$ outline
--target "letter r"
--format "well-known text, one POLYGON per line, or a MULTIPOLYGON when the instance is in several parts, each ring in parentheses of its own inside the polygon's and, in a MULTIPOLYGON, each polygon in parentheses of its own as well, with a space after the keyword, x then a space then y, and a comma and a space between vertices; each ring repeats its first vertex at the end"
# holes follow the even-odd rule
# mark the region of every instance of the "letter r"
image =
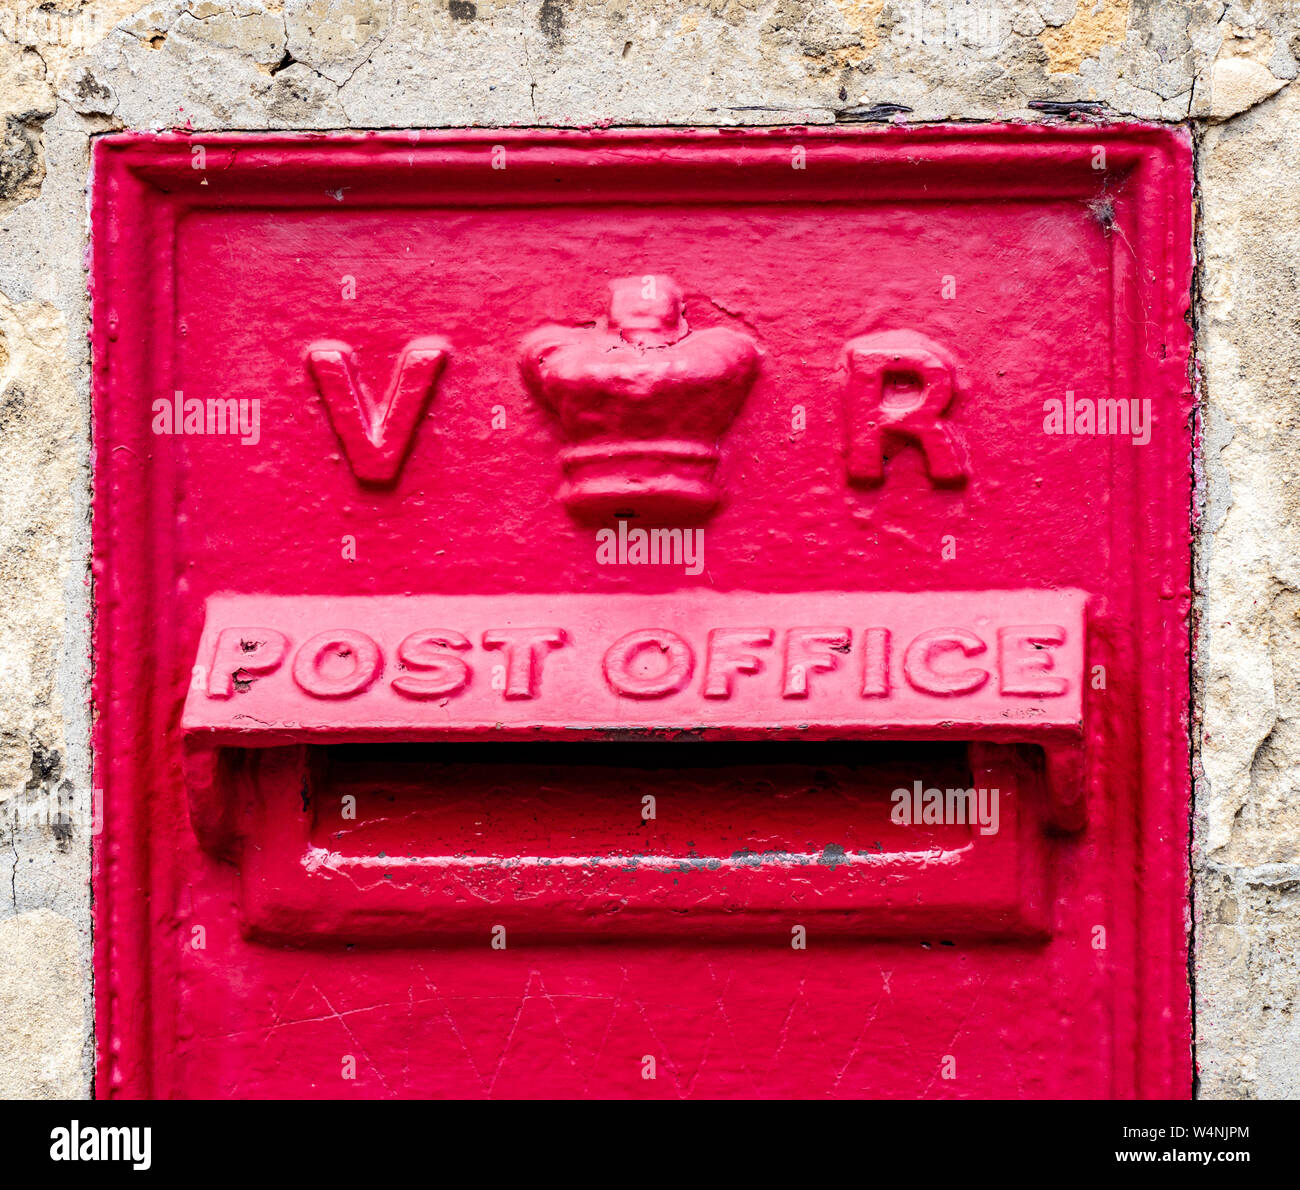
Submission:
POLYGON ((966 481, 966 470, 955 434, 944 416, 954 397, 953 368, 943 349, 924 336, 908 330, 856 337, 846 344, 844 356, 848 372, 846 395, 846 420, 849 432, 847 470, 849 481, 872 486, 883 483, 886 444, 891 440, 914 443, 922 451, 931 481, 938 486, 958 486, 966 481))

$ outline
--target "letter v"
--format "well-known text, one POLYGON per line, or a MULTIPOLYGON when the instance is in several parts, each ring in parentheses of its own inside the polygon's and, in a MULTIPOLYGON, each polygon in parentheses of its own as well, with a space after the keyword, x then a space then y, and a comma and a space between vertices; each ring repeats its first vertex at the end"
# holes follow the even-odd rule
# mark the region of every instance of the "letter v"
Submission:
POLYGON ((376 403, 355 378, 350 345, 334 340, 315 342, 308 350, 309 368, 324 401, 331 424, 341 443, 355 477, 364 483, 388 484, 394 481, 411 446, 417 422, 423 414, 450 351, 450 344, 440 337, 424 337, 411 341, 401 354, 384 402, 376 403))

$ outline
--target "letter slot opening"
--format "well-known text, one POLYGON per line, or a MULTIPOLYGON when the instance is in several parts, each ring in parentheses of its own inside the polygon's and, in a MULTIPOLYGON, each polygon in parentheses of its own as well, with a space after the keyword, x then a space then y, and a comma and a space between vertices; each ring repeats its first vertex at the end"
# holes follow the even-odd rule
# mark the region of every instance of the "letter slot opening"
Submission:
POLYGON ((222 751, 236 795, 235 830, 245 933, 267 941, 390 945, 481 940, 483 930, 504 924, 523 938, 706 934, 741 937, 805 918, 832 934, 856 936, 1043 936, 1047 903, 1041 755, 1033 747, 952 742, 627 739, 614 740, 306 745, 222 751))
POLYGON ((309 749, 312 844, 371 866, 421 864, 428 855, 460 857, 467 864, 507 861, 526 856, 563 862, 717 868, 733 862, 803 864, 873 862, 882 856, 951 854, 969 845, 971 833, 998 834, 1000 793, 987 795, 970 814, 965 797, 913 811, 913 785, 964 792, 974 787, 964 746, 948 743, 923 745, 847 742, 610 742, 580 743, 352 745, 309 749), (910 799, 896 807, 890 793, 904 787, 910 799))

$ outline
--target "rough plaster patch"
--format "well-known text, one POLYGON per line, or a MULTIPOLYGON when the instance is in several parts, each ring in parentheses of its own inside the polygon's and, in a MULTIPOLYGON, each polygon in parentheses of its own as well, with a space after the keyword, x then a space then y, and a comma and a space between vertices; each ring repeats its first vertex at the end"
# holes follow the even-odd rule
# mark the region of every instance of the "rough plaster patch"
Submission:
POLYGON ((833 0, 845 23, 859 40, 859 44, 841 49, 838 56, 842 64, 855 65, 866 59, 880 44, 880 39, 874 26, 885 5, 885 0, 833 0))
POLYGON ((55 101, 45 62, 40 53, 31 46, 0 40, 0 98, 4 99, 0 120, 0 213, 38 196, 44 175, 44 158, 40 125, 55 111, 55 101))
POLYGON ((85 428, 65 357, 67 332, 63 314, 47 302, 12 303, 0 293, 0 699, 6 736, 18 735, 31 743, 26 757, 8 750, 0 751, 0 803, 17 793, 27 783, 33 750, 63 751, 63 711, 55 682, 62 642, 63 579, 70 562, 71 529, 65 495, 76 478, 76 459, 86 446, 85 428))
POLYGON ((1048 72, 1053 73, 1077 73, 1085 60, 1098 57, 1103 46, 1122 42, 1128 25, 1131 6, 1130 0, 1080 0, 1073 16, 1058 27, 1045 29, 1038 37, 1048 53, 1048 72))
POLYGON ((1075 16, 1079 0, 1039 0, 1035 6, 1036 10, 1041 16, 1042 21, 1047 25, 1057 27, 1064 25, 1075 16))
POLYGON ((337 85, 346 83, 384 37, 392 21, 392 6, 389 0, 288 0, 285 10, 285 26, 288 36, 288 52, 293 59, 306 65, 337 85))
POLYGON ((1286 86, 1285 80, 1275 78, 1265 65, 1248 57, 1230 56, 1217 59, 1210 73, 1208 104, 1201 114, 1215 120, 1223 120, 1247 110, 1286 86))
POLYGON ((0 211, 6 210, 35 198, 39 193, 44 176, 44 163, 40 132, 45 113, 29 112, 4 116, 0 133, 0 211))
POLYGON ((0 8, 0 40, 32 50, 38 55, 52 84, 65 75, 71 63, 94 48, 120 20, 128 16, 139 7, 138 0, 61 0, 57 3, 49 3, 44 0, 17 0, 0 8))
POLYGON ((1210 864, 1201 870, 1200 885, 1205 908, 1199 923, 1196 963, 1199 990, 1208 981, 1204 995, 1198 995, 1199 1066, 1202 1096, 1214 1098, 1300 1098, 1300 1014, 1297 993, 1300 988, 1300 948, 1296 944, 1296 923, 1300 913, 1300 865, 1267 865, 1249 869, 1229 869, 1210 864))
POLYGON ((1288 47, 1284 29, 1279 26, 1274 30, 1228 24, 1209 69, 1202 71, 1196 82, 1191 112, 1194 117, 1218 121, 1229 118, 1246 110, 1280 90, 1287 80, 1296 77, 1297 64, 1288 47))
POLYGON ((257 63, 268 66, 279 63, 284 55, 286 35, 284 21, 278 13, 266 11, 258 4, 240 0, 228 7, 220 7, 208 0, 181 14, 172 27, 172 35, 210 44, 216 47, 233 50, 257 63))
POLYGON ((54 95, 45 61, 36 48, 0 39, 0 94, 3 98, 5 111, 31 111, 51 113, 54 107, 54 95))
POLYGON ((48 909, 39 909, 0 920, 0 1071, 0 1098, 70 1098, 82 1095, 81 1064, 84 1043, 81 998, 81 970, 78 960, 78 932, 72 921, 48 909))

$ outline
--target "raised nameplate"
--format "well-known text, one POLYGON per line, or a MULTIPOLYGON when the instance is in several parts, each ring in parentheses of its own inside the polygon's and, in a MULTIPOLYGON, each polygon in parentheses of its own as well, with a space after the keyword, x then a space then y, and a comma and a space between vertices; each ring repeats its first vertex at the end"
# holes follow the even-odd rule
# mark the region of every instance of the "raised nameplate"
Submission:
POLYGON ((595 594, 364 597, 216 595, 209 598, 182 725, 194 743, 254 747, 296 742, 348 742, 482 737, 569 738, 571 732, 681 731, 734 738, 800 735, 817 737, 1031 740, 1073 740, 1082 733, 1086 593, 1075 590, 987 590, 915 593, 685 591, 659 595, 595 594))

